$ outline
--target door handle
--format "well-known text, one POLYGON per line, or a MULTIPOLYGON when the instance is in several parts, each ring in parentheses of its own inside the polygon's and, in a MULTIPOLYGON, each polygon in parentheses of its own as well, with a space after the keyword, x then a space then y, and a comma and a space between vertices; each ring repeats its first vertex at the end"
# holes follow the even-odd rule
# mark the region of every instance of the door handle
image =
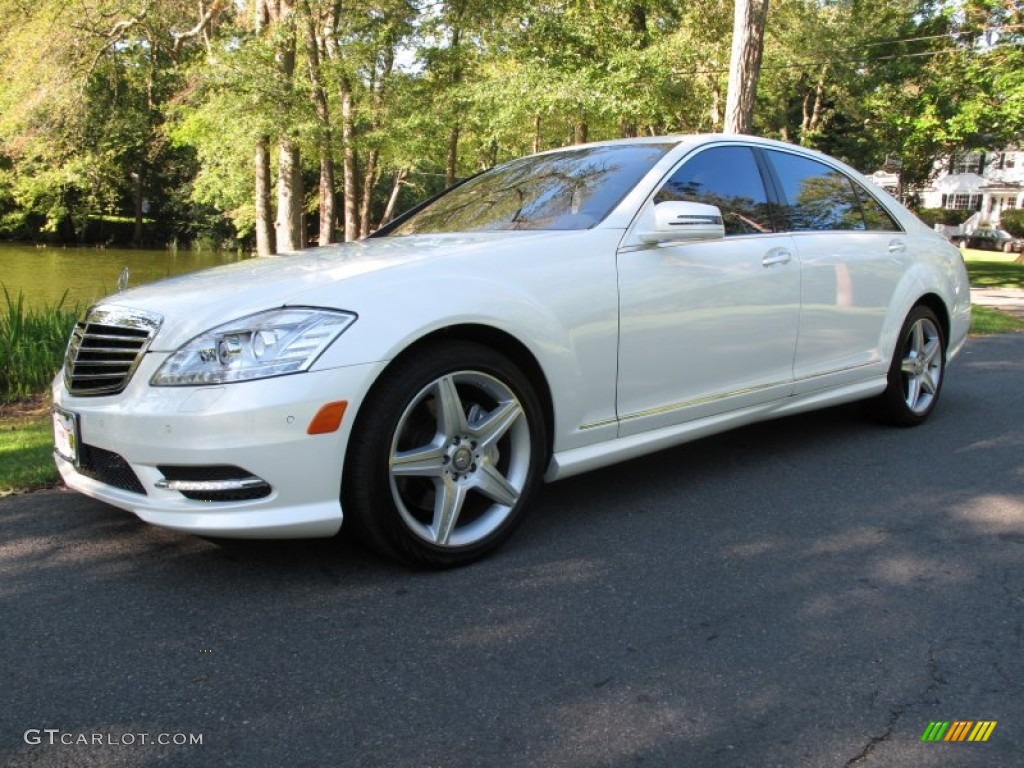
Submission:
POLYGON ((793 257, 791 252, 785 249, 774 249, 766 254, 762 260, 762 266, 769 267, 776 265, 789 263, 793 257))
POLYGON ((902 253, 906 251, 906 244, 903 240, 895 239, 890 242, 888 246, 888 250, 890 254, 897 254, 902 253))

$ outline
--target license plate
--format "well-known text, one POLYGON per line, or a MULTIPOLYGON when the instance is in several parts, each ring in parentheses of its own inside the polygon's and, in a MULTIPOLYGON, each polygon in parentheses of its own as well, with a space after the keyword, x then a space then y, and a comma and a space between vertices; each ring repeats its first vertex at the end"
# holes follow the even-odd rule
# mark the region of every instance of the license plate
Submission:
POLYGON ((78 460, 78 419, 76 414, 54 407, 52 412, 53 418, 54 444, 55 452, 62 458, 69 462, 77 464, 78 460))

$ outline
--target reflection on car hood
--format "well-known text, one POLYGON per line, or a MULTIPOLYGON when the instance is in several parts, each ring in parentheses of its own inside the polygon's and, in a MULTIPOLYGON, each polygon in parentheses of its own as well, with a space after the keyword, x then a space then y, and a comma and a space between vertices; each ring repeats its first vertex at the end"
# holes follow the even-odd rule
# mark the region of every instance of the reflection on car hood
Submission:
POLYGON ((340 284, 333 307, 346 310, 346 296, 358 294, 355 283, 383 270, 411 268, 428 260, 463 258, 494 252, 502 243, 521 248, 523 239, 565 236, 572 233, 532 232, 482 233, 381 238, 312 249, 307 251, 253 259, 158 281, 108 297, 100 303, 155 312, 164 317, 164 323, 151 349, 155 351, 172 351, 188 340, 210 328, 246 315, 284 305, 302 306, 304 294, 316 292, 322 298, 324 286, 340 284))

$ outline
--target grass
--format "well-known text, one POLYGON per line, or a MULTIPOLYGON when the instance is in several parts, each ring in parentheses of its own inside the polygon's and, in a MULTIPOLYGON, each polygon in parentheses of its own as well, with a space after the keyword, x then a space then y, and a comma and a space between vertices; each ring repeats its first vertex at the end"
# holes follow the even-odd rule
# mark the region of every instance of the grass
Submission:
POLYGON ((1024 321, 1014 316, 990 307, 973 304, 972 309, 972 314, 970 330, 971 335, 988 335, 1024 331, 1024 321))
MULTIPOLYGON (((963 249, 963 253, 972 287, 1024 289, 1024 264, 1015 263, 1020 254, 1004 254, 973 249, 963 249)), ((985 335, 1024 331, 1024 321, 1007 313, 996 309, 975 304, 972 309, 972 319, 970 332, 975 335, 985 335)))
POLYGON ((0 497, 19 491, 25 491, 51 486, 58 480, 58 475, 52 456, 52 437, 47 396, 38 396, 15 404, 0 405, 0 497))
POLYGON ((21 292, 13 299, 6 287, 1 284, 5 304, 0 309, 0 403, 11 402, 44 392, 60 368, 70 333, 80 313, 79 306, 65 307, 66 292, 63 298, 51 306, 35 309, 26 307, 25 295, 21 292))
POLYGON ((1024 289, 1024 264, 1014 263, 1020 254, 998 254, 993 252, 970 249, 965 249, 963 252, 970 279, 971 285, 975 287, 1024 289))

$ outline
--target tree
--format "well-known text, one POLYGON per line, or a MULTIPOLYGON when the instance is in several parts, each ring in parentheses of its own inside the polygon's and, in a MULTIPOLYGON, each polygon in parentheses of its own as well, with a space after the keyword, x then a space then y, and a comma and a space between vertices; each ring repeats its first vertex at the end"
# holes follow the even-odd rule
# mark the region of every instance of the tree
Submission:
POLYGON ((768 0, 735 0, 734 21, 725 120, 725 132, 744 134, 752 132, 757 84, 760 72, 765 28, 768 10, 768 0))
POLYGON ((0 66, 4 72, 0 89, 0 143, 10 163, 9 182, 27 228, 81 240, 88 236, 89 221, 98 215, 130 210, 134 219, 134 242, 142 243, 145 204, 181 210, 183 201, 170 199, 167 190, 180 187, 177 175, 192 159, 190 152, 178 152, 164 140, 165 106, 180 84, 180 69, 201 52, 200 42, 216 24, 223 9, 221 2, 200 2, 198 18, 195 5, 177 0, 158 3, 121 0, 98 4, 81 0, 46 0, 31 4, 9 1, 0 3, 0 23, 6 31, 0 40, 0 66))

